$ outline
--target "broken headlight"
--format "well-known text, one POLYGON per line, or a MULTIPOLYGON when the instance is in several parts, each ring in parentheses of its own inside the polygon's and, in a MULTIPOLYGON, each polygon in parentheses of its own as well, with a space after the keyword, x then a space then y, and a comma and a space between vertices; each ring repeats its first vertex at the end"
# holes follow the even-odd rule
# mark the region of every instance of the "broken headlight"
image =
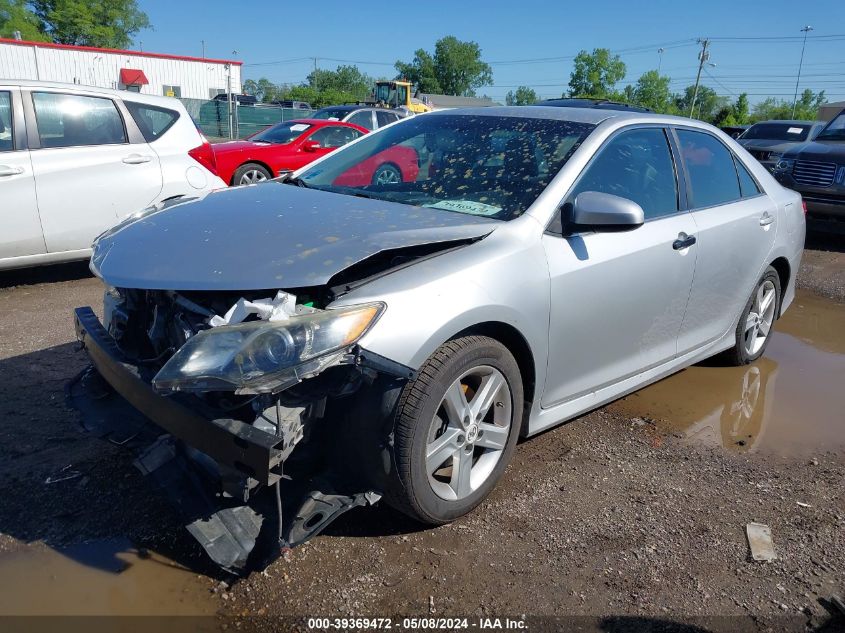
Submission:
POLYGON ((158 392, 177 391, 234 391, 238 393, 275 393, 319 372, 340 359, 353 344, 357 342, 376 321, 384 309, 384 304, 375 303, 327 310, 292 317, 282 322, 256 321, 217 327, 202 331, 189 339, 168 361, 153 379, 153 386, 158 392))

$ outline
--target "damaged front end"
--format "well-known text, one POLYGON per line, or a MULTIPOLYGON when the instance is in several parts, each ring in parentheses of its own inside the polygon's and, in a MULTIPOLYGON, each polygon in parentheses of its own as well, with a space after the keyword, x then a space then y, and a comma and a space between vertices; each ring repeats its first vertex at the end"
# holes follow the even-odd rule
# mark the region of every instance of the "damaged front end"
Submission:
MULTIPOLYGON (((349 429, 343 420, 361 391, 380 381, 400 385, 413 376, 413 370, 362 350, 356 343, 376 322, 386 307, 379 302, 327 310, 332 295, 321 289, 299 289, 296 295, 283 291, 185 291, 108 288, 102 325, 88 306, 75 311, 76 333, 96 369, 70 388, 70 398, 95 432, 135 449, 137 466, 162 486, 182 513, 188 529, 218 565, 238 573, 265 563, 283 548, 298 545, 321 531, 331 521, 349 508, 376 502, 380 496, 376 478, 366 476, 367 468, 353 462, 349 429)), ((375 452, 371 461, 381 461, 375 452)))

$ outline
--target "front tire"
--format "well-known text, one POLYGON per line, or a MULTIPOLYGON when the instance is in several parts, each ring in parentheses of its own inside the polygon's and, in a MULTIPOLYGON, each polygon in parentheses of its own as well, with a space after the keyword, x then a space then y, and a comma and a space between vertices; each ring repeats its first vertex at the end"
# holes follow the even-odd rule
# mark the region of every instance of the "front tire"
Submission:
POLYGON ((756 360, 762 356, 770 340, 775 321, 780 310, 781 294, 780 278, 776 270, 770 266, 766 270, 756 286, 743 311, 738 323, 736 331, 736 342, 733 348, 726 351, 724 357, 727 363, 733 366, 740 366, 748 364, 756 360))
POLYGON ((487 496, 501 477, 511 457, 519 434, 523 408, 523 388, 518 364, 510 352, 499 341, 483 336, 465 336, 446 342, 425 362, 415 380, 406 385, 399 400, 394 425, 394 455, 396 470, 385 497, 393 507, 424 523, 437 525, 449 522, 469 512, 487 496))

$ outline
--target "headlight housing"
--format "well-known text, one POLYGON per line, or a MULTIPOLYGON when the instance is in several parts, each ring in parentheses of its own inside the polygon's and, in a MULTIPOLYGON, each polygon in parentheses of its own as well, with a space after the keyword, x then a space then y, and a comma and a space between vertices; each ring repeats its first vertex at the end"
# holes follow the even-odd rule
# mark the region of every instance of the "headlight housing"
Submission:
POLYGON ((775 166, 774 171, 778 173, 785 173, 791 171, 795 163, 795 159, 789 158, 785 158, 781 157, 778 161, 775 166))
POLYGON ((240 394, 276 393, 320 371, 337 360, 368 331, 386 307, 381 302, 314 312, 292 317, 284 322, 256 321, 207 329, 193 336, 172 356, 153 379, 153 386, 158 392, 179 391, 233 391, 240 394))

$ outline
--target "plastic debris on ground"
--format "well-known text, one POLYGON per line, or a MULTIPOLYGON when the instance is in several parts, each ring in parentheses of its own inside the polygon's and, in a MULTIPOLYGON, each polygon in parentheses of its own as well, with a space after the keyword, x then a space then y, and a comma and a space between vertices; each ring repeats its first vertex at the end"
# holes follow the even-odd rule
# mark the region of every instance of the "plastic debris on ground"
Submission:
POLYGON ((747 538, 751 552, 751 558, 756 561, 771 561, 777 558, 774 548, 772 538, 771 528, 765 524, 755 523, 749 523, 746 527, 747 538))

